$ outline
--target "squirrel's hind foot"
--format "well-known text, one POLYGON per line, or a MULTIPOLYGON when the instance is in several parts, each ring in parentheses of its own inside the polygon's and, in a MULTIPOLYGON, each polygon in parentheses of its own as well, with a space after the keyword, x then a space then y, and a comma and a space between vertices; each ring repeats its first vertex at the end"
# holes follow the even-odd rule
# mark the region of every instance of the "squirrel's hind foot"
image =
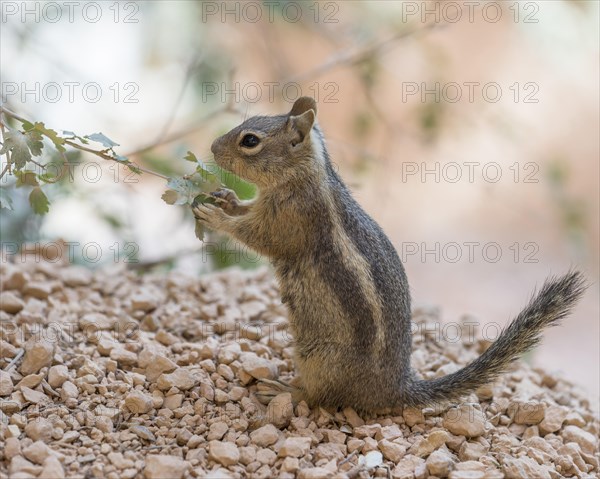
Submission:
POLYGON ((288 383, 279 380, 259 379, 257 385, 257 391, 255 392, 255 396, 261 404, 268 405, 273 398, 282 393, 290 393, 292 396, 292 401, 295 407, 303 398, 303 394, 301 389, 288 383))

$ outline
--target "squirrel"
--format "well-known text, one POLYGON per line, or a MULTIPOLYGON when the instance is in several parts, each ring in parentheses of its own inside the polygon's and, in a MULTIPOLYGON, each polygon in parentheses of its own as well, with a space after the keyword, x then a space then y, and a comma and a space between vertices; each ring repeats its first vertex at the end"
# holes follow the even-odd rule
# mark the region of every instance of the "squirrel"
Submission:
POLYGON ((556 325, 567 315, 586 288, 584 277, 577 270, 546 281, 540 290, 483 354, 458 371, 436 379, 420 380, 411 367, 411 301, 406 273, 394 247, 379 225, 361 208, 333 167, 316 117, 317 107, 314 98, 302 97, 295 101, 289 113, 275 116, 254 116, 214 141, 211 146, 216 164, 257 186, 258 194, 254 200, 240 201, 232 190, 224 189, 213 192, 220 202, 193 206, 194 217, 210 228, 227 234, 271 260, 280 289, 282 303, 286 304, 294 340, 294 360, 299 376, 299 388, 290 386, 295 398, 304 399, 309 406, 348 407, 367 413, 399 407, 426 407, 457 400, 493 380, 506 371, 511 363, 538 343, 545 328, 556 325))

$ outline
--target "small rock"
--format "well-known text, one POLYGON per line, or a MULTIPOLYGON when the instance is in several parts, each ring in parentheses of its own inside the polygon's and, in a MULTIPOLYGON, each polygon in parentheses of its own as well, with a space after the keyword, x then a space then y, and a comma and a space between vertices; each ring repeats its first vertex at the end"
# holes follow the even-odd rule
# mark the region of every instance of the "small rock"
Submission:
POLYGON ((51 285, 45 282, 28 282, 23 289, 23 294, 28 295, 41 300, 47 299, 51 292, 51 285))
POLYGON ((181 391, 189 390, 199 382, 190 371, 183 368, 178 368, 175 372, 168 374, 162 373, 157 380, 157 385, 160 390, 168 390, 173 387, 177 387, 181 391))
POLYGON ((437 430, 431 432, 428 436, 420 441, 415 442, 415 444, 410 448, 410 452, 420 457, 426 457, 444 444, 448 438, 448 432, 441 430, 437 430))
POLYGON ((591 454, 595 451, 598 440, 594 435, 576 426, 571 426, 571 425, 564 428, 561 434, 565 443, 570 442, 574 442, 578 444, 584 452, 591 454))
POLYGON ((209 459, 217 462, 226 467, 238 463, 240 456, 238 448, 234 443, 214 440, 209 442, 209 459))
POLYGON ((158 301, 155 295, 150 291, 146 290, 140 290, 132 295, 131 299, 131 303, 133 310, 137 310, 147 312, 154 310, 158 305, 158 301))
POLYGON ((353 408, 346 407, 348 408, 344 408, 343 412, 348 422, 353 428, 363 426, 365 423, 363 419, 359 416, 353 408))
POLYGON ((36 404, 41 404, 51 402, 50 398, 43 393, 26 387, 22 387, 21 390, 24 398, 29 402, 36 404))
POLYGON ((391 461, 395 463, 399 462, 401 458, 405 455, 406 451, 406 447, 396 443, 390 441, 386 439, 382 439, 384 440, 379 441, 378 446, 379 450, 383 453, 383 455, 386 459, 391 461))
POLYGON ((35 374, 42 368, 50 365, 53 359, 55 347, 55 343, 47 341, 45 338, 40 339, 33 335, 25 344, 25 353, 23 361, 19 370, 24 375, 35 374))
POLYGON ((61 279, 67 286, 72 287, 85 286, 90 284, 92 280, 92 272, 84 267, 72 266, 61 271, 61 279))
POLYGON ((37 479, 65 479, 65 474, 64 469, 61 463, 58 458, 53 455, 49 455, 45 460, 43 464, 43 469, 37 479))
POLYGON ((287 437, 283 443, 279 451, 279 457, 295 457, 300 458, 307 454, 310 449, 311 443, 311 439, 308 437, 287 437))
POLYGON ((172 395, 166 397, 163 402, 163 407, 173 410, 179 408, 177 407, 181 407, 181 403, 183 402, 183 394, 170 394, 172 395))
POLYGON ((251 354, 243 358, 242 367, 243 370, 256 379, 274 379, 277 374, 277 369, 274 364, 266 359, 257 356, 253 354, 251 354))
POLYGON ((328 479, 332 475, 331 471, 322 467, 310 467, 308 468, 301 469, 298 471, 297 478, 300 479, 328 479))
POLYGON ((364 466, 368 469, 374 468, 380 466, 383 462, 383 456, 381 452, 372 450, 368 452, 364 457, 364 466))
POLYGON ((0 396, 7 396, 12 393, 14 388, 11 376, 7 371, 0 370, 0 396))
POLYGON ((266 420, 270 422, 280 429, 287 427, 289 424, 294 412, 291 393, 283 393, 279 394, 269 402, 266 412, 266 420))
POLYGON ((407 426, 412 427, 417 424, 424 422, 424 417, 422 409, 418 409, 409 407, 403 409, 403 417, 407 426))
POLYGON ((55 365, 50 368, 48 372, 48 384, 53 388, 58 388, 62 386, 65 381, 69 379, 69 373, 67 367, 63 365, 55 365))
POLYGON ((188 468, 188 463, 176 456, 168 455, 146 455, 145 462, 144 475, 146 479, 181 479, 188 468))
POLYGON ((79 391, 76 385, 70 381, 65 381, 62 386, 60 391, 61 397, 62 400, 65 401, 70 398, 77 398, 79 394, 79 391))
POLYGON ((568 413, 568 409, 562 406, 549 406, 544 413, 544 418, 539 424, 539 428, 543 435, 555 432, 559 430, 565 420, 568 413))
POLYGON ((454 435, 462 435, 468 437, 475 437, 485 434, 485 425, 486 419, 481 410, 477 409, 471 404, 464 403, 457 407, 452 408, 444 415, 443 426, 454 435))
POLYGON ((153 409, 153 402, 152 397, 148 395, 138 391, 131 391, 125 399, 125 405, 129 410, 131 412, 135 414, 145 414, 149 412, 153 409))
POLYGON ((135 425, 130 427, 130 431, 132 432, 142 439, 149 441, 155 441, 156 439, 155 435, 145 426, 139 425, 135 425))
POLYGON ((0 293, 0 310, 4 311, 10 314, 16 314, 24 308, 25 304, 22 299, 21 299, 13 293, 9 291, 4 291, 0 293))
POLYGON ((536 461, 529 457, 521 457, 517 458, 506 455, 503 459, 502 469, 507 479, 530 479, 534 478, 539 479, 552 479, 552 477, 545 466, 540 466, 536 461))
POLYGON ((454 462, 452 458, 448 453, 438 449, 432 452, 427 459, 426 462, 427 469, 431 475, 439 477, 446 477, 450 472, 454 465, 454 462))
POLYGON ((474 442, 470 442, 466 441, 461 444, 459 452, 459 459, 462 461, 477 461, 480 457, 484 455, 488 452, 489 448, 481 444, 474 442))
POLYGON ((95 331, 102 330, 111 330, 114 326, 117 321, 117 318, 109 317, 101 313, 87 313, 79 319, 79 327, 85 332, 92 335, 95 331))
POLYGON ((229 428, 225 422, 219 421, 211 424, 207 438, 208 441, 217 440, 221 440, 227 432, 229 428))
POLYGON ((509 409, 509 415, 513 420, 515 424, 526 425, 532 425, 539 424, 544 419, 545 411, 545 404, 535 401, 514 401, 509 409))
POLYGON ((39 440, 48 443, 52 436, 52 430, 53 432, 52 423, 47 419, 40 417, 28 423, 25 427, 25 434, 29 437, 34 441, 38 441, 39 440))
POLYGON ((111 350, 109 356, 112 360, 116 361, 121 364, 125 365, 132 366, 137 364, 138 357, 136 353, 129 351, 123 347, 117 346, 111 350))
POLYGON ((256 445, 261 447, 265 447, 269 446, 273 444, 278 440, 279 434, 278 430, 272 424, 268 424, 257 429, 250 433, 250 438, 252 443, 256 445))
POLYGON ((21 454, 21 449, 20 442, 18 437, 8 437, 5 439, 4 456, 9 462, 12 458, 21 454))
POLYGON ((406 455, 396 466, 391 473, 393 479, 411 479, 415 477, 427 477, 427 472, 424 459, 413 455, 406 455))
POLYGON ((168 358, 164 356, 158 355, 154 355, 151 361, 146 368, 145 374, 147 378, 150 382, 154 382, 158 379, 161 374, 166 373, 171 373, 177 369, 177 365, 173 361, 168 358))
POLYGON ((52 451, 43 441, 38 440, 33 443, 24 449, 23 450, 23 455, 29 460, 37 464, 43 464, 46 458, 51 455, 52 451))

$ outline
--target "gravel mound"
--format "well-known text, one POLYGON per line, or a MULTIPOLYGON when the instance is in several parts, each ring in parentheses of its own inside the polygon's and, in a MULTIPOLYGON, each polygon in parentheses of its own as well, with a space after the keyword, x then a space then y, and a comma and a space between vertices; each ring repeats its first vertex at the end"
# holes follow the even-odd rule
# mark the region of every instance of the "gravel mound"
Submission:
MULTIPOLYGON (((596 478, 599 470, 598 418, 585 395, 564 379, 521 362, 497 382, 479 390, 459 404, 438 408, 394 410, 380 417, 361 417, 354 411, 310 410, 305 403, 293 404, 290 393, 278 394, 267 408, 256 401, 257 379, 293 379, 292 347, 285 310, 268 269, 250 272, 230 271, 194 279, 175 274, 139 276, 119 266, 93 273, 79 267, 32 261, 15 264, 1 262, 0 273, 0 477, 25 478, 167 478, 214 477, 293 478, 364 477, 477 479, 596 478)), ((468 318, 452 330, 440 329, 439 312, 434 309, 415 310, 414 365, 425 379, 445 375, 469 362, 488 347, 468 318)))

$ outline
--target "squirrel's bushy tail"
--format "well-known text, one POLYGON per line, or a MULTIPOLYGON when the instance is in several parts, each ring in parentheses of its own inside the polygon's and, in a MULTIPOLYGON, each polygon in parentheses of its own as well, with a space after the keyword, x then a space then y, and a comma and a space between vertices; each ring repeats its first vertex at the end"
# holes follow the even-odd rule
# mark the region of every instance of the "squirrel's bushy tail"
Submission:
POLYGON ((559 324, 561 319, 565 317, 586 289, 585 280, 580 272, 571 272, 559 278, 549 278, 538 293, 534 295, 527 306, 521 312, 502 332, 496 341, 478 358, 457 372, 431 380, 414 380, 404 392, 403 403, 408 406, 426 406, 454 400, 472 392, 481 386, 491 382, 506 370, 510 364, 540 341, 542 332, 545 328, 559 324))

